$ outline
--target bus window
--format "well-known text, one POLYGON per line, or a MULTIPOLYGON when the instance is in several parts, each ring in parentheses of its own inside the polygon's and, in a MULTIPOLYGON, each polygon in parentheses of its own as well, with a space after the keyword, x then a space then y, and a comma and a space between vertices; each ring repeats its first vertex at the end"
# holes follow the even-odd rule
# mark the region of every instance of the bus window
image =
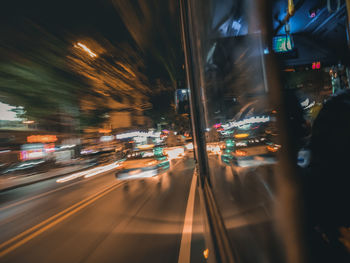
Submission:
MULTIPOLYGON (((349 60, 346 38, 346 4, 340 4, 334 11, 330 11, 325 0, 316 5, 311 1, 209 1, 205 6, 198 0, 183 1, 183 32, 187 61, 188 80, 191 87, 191 102, 195 132, 196 152, 203 191, 212 193, 225 229, 225 235, 233 257, 240 262, 303 262, 310 259, 320 259, 326 255, 340 256, 329 247, 335 246, 346 252, 346 241, 341 245, 339 240, 345 240, 337 229, 346 229, 348 222, 334 226, 332 231, 321 230, 316 234, 319 220, 310 223, 310 212, 301 208, 305 206, 317 212, 315 199, 309 197, 311 180, 318 181, 317 176, 311 177, 309 169, 313 157, 309 147, 313 137, 313 123, 320 123, 316 117, 322 110, 322 104, 331 96, 349 88, 347 64, 349 60), (322 235, 328 238, 333 235, 332 245, 328 246, 325 253, 314 253, 320 247, 314 241, 322 243, 322 235), (331 30, 337 23, 343 26, 337 30, 331 30)), ((345 199, 345 195, 340 195, 332 201, 343 203, 341 196, 345 199)), ((320 183, 320 188, 327 192, 326 184, 320 183)), ((328 209, 345 218, 345 214, 328 209)), ((320 147, 321 140, 317 140, 316 146, 320 147)), ((326 128, 325 120, 329 117, 323 117, 323 124, 326 128)), ((333 166, 329 165, 327 171, 331 172, 333 166)), ((342 95, 346 102, 348 95, 342 95)))

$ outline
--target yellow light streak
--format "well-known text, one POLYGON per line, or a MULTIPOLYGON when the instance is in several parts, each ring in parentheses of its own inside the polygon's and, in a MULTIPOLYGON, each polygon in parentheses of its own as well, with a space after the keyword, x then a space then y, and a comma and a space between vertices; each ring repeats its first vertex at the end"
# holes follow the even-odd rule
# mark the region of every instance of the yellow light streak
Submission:
POLYGON ((238 139, 246 138, 250 135, 246 133, 240 133, 242 134, 237 134, 233 136, 238 139))
POLYGON ((87 46, 79 42, 73 46, 77 47, 76 48, 80 47, 82 49, 86 52, 92 57, 97 57, 97 54, 96 54, 90 50, 87 46))

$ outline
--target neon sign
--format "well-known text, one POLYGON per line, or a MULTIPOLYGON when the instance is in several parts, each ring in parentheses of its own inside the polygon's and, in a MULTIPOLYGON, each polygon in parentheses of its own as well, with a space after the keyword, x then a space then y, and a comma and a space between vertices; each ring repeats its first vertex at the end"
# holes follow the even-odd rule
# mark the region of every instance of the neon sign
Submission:
POLYGON ((32 135, 27 137, 27 142, 30 143, 43 143, 56 142, 58 140, 56 135, 32 135))
POLYGON ((251 117, 240 121, 236 121, 230 122, 221 126, 225 128, 226 129, 228 129, 236 127, 241 127, 248 124, 265 123, 270 121, 270 117, 268 116, 254 116, 256 117, 251 117))
POLYGON ((294 47, 291 35, 280 35, 282 36, 277 36, 273 38, 273 50, 278 53, 288 52, 293 50, 294 47))

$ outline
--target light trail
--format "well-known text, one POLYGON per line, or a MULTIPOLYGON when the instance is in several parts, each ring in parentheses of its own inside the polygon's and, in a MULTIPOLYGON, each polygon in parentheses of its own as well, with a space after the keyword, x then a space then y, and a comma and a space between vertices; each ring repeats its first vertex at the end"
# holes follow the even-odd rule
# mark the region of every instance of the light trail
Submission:
POLYGON ((88 178, 107 171, 114 169, 120 166, 119 162, 115 162, 109 165, 101 166, 88 170, 72 174, 68 176, 66 176, 55 181, 58 183, 64 183, 81 177, 88 178))

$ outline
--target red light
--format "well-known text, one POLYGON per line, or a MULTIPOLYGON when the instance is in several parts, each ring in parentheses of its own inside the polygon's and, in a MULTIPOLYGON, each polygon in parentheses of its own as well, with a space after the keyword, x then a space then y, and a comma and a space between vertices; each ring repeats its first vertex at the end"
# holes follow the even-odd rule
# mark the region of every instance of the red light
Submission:
POLYGON ((55 144, 53 143, 48 143, 50 144, 45 144, 44 146, 45 152, 48 152, 46 153, 50 152, 54 152, 55 150, 55 144))
POLYGON ((321 62, 317 61, 319 62, 313 62, 312 64, 312 68, 313 70, 318 69, 322 68, 321 67, 321 62))

